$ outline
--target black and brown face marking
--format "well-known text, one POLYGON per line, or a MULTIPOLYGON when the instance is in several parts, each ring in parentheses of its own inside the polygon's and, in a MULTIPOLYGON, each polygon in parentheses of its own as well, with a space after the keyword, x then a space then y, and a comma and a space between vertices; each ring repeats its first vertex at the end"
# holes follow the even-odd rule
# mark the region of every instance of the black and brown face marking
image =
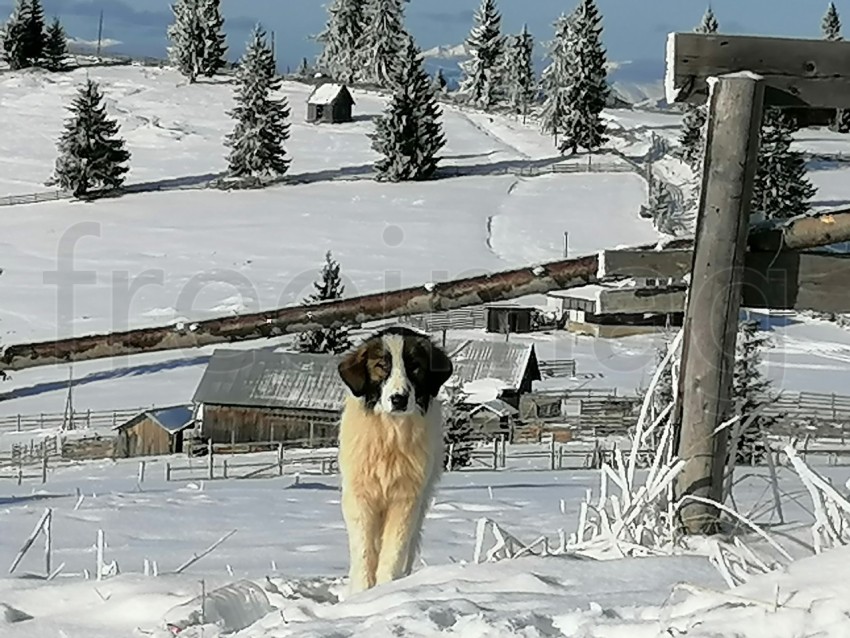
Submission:
POLYGON ((375 334, 344 358, 338 367, 340 376, 355 396, 363 398, 366 408, 373 409, 382 401, 386 382, 393 376, 393 383, 398 381, 398 375, 393 375, 393 350, 399 351, 397 343, 401 341, 402 376, 410 387, 415 402, 423 413, 427 411, 433 398, 437 396, 441 387, 451 376, 453 369, 451 361, 444 351, 435 345, 425 336, 404 327, 393 327, 375 334), (390 346, 395 341, 395 347, 390 346))

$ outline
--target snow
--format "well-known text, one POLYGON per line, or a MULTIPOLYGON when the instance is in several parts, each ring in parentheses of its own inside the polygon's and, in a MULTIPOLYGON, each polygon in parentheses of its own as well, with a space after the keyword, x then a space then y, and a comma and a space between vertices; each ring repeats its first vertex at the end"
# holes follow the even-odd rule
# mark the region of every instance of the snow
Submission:
POLYGON ((324 83, 315 89, 308 99, 308 104, 326 105, 330 104, 337 96, 342 89, 344 85, 333 83, 324 83))
MULTIPOLYGON (((53 581, 14 576, 43 573, 40 539, 12 577, 0 579, 0 634, 5 638, 167 636, 164 619, 187 618, 201 592, 244 581, 263 587, 273 612, 236 634, 240 638, 382 635, 651 637, 668 635, 794 638, 801 635, 846 636, 850 589, 833 575, 850 569, 847 548, 807 559, 811 518, 800 481, 780 467, 780 488, 796 497, 785 504, 785 524, 758 513, 798 562, 730 591, 706 557, 686 555, 598 562, 532 557, 492 564, 471 565, 476 521, 484 515, 526 541, 576 527, 580 501, 598 482, 597 471, 548 471, 548 446, 511 446, 507 470, 451 472, 444 478, 426 523, 422 566, 409 578, 342 601, 347 551, 336 476, 313 475, 308 465, 290 465, 284 478, 205 481, 206 459, 148 458, 145 483, 137 485, 138 461, 51 464, 48 482, 3 480, 0 501, 0 562, 10 563, 46 506, 53 509, 53 566, 65 565, 53 581), (99 582, 83 577, 95 570, 95 538, 100 528, 106 535, 106 560, 118 562, 121 574, 99 582), (167 573, 235 528, 237 533, 181 575, 167 573), (165 482, 164 463, 193 467, 191 479, 165 482), (144 576, 144 560, 156 562, 159 576, 144 576)), ((381 96, 357 91, 355 123, 319 128, 303 122, 311 87, 287 82, 282 89, 293 110, 291 183, 253 192, 173 191, 138 194, 89 204, 62 202, 2 207, 0 338, 3 344, 179 322, 297 303, 309 292, 328 248, 341 263, 347 295, 419 285, 561 258, 566 230, 570 255, 591 254, 610 246, 654 243, 659 235, 637 213, 646 196, 645 182, 634 173, 556 173, 531 177, 508 174, 509 169, 588 161, 586 156, 562 159, 533 123, 445 106, 445 164, 463 174, 423 184, 376 184, 368 179, 375 156, 366 135, 385 102, 381 96), (88 279, 75 285, 68 302, 54 281, 72 281, 71 267, 88 279)), ((167 68, 115 67, 87 70, 101 83, 133 155, 130 181, 194 185, 223 170, 233 87, 220 80, 189 85, 167 68)), ((41 191, 51 169, 65 104, 86 71, 67 74, 3 73, 0 84, 0 195, 41 191)), ((79 411, 187 403, 215 347, 74 364, 74 403, 79 411)), ((846 393, 850 332, 826 322, 780 313, 754 313, 770 330, 776 346, 764 356, 767 375, 786 390, 846 393)), ((629 395, 649 380, 660 335, 608 340, 555 332, 509 336, 516 343, 534 343, 539 359, 576 359, 577 378, 538 381, 534 387, 612 388, 629 395)), ((15 372, 3 386, 0 416, 62 411, 67 397, 68 365, 15 372)), ((650 132, 674 140, 680 115, 611 109, 614 138, 609 146, 636 158, 645 155, 650 132)), ((819 208, 850 201, 841 162, 813 165, 819 208)), ((764 470, 754 467, 735 488, 741 511, 765 511, 764 470)), ((818 130, 798 135, 798 145, 811 152, 840 153, 850 145, 838 135, 818 130)), ((465 386, 477 401, 492 400, 500 388, 491 378, 465 386)), ((689 179, 677 161, 665 156, 655 167, 678 185, 689 179)), ((44 433, 0 433, 0 453, 44 433)), ((848 467, 818 467, 836 486, 848 486, 848 467)), ((230 458, 232 476, 246 472, 239 464, 266 462, 270 454, 230 458)), ((222 593, 225 615, 250 617, 258 608, 236 605, 222 593)), ((288 338, 229 345, 236 348, 279 348, 288 338)), ((181 636, 215 638, 218 629, 188 627, 181 636)), ((475 331, 451 331, 448 338, 505 339, 475 331)), ((581 440, 572 449, 590 451, 593 443, 581 440)), ((614 161, 609 153, 598 153, 591 161, 614 161)))

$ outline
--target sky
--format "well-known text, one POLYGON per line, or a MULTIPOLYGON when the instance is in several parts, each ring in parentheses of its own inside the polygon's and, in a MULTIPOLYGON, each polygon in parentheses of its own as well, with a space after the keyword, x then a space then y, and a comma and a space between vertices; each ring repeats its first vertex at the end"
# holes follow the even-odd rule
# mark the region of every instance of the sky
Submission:
MULTIPOLYGON (((662 72, 666 34, 672 31, 689 31, 698 23, 707 5, 706 0, 597 0, 604 19, 604 39, 611 61, 630 62, 662 72)), ((166 42, 165 29, 171 21, 170 0, 42 0, 48 16, 59 16, 70 36, 85 40, 97 40, 99 10, 104 10, 104 37, 121 42, 112 50, 131 55, 165 56, 166 42)), ((242 52, 252 26, 259 20, 268 31, 275 31, 278 58, 282 67, 296 67, 303 56, 314 59, 318 48, 309 38, 323 30, 328 0, 222 0, 231 58, 236 59, 242 52)), ((798 37, 819 37, 820 21, 828 3, 824 0, 710 0, 723 32, 798 37)), ((467 35, 480 0, 410 0, 406 10, 408 27, 422 49, 461 43, 467 35)), ((538 42, 551 38, 553 21, 563 12, 571 10, 578 0, 496 0, 503 17, 503 32, 518 32, 525 22, 538 42)), ((837 0, 838 13, 850 16, 850 0, 837 0)), ((0 0, 0 17, 10 14, 13 0, 0 0)))

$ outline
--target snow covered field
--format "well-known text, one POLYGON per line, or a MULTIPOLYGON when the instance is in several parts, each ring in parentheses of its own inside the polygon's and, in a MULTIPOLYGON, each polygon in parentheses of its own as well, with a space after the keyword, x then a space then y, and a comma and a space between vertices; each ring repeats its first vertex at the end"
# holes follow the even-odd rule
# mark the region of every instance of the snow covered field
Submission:
MULTIPOLYGON (((241 638, 384 636, 575 636, 609 638, 670 636, 778 638, 850 636, 850 589, 833 575, 850 570, 850 554, 845 548, 794 563, 788 572, 759 577, 731 593, 707 558, 692 555, 596 562, 564 558, 530 558, 471 566, 476 520, 488 516, 525 542, 575 529, 581 498, 599 484, 597 471, 458 472, 446 476, 427 522, 422 568, 411 578, 338 603, 348 557, 334 476, 218 481, 164 482, 162 459, 148 461, 145 484, 137 485, 137 462, 86 463, 55 468, 46 485, 3 480, 0 501, 0 564, 9 564, 46 506, 53 508, 53 567, 65 566, 50 583, 35 577, 0 579, 0 634, 3 638, 167 636, 162 616, 182 603, 219 586, 245 578, 265 586, 273 612, 238 634, 241 638), (94 571, 97 530, 106 532, 106 561, 117 561, 121 574, 98 583, 83 576, 94 571), (236 533, 181 575, 167 573, 233 529, 236 533), (144 559, 156 562, 159 576, 143 576, 144 559), (16 623, 17 610, 35 618, 16 623)), ((655 240, 658 233, 636 214, 646 195, 646 184, 634 173, 560 173, 527 178, 505 174, 508 169, 579 161, 559 158, 548 138, 512 119, 445 108, 445 166, 459 168, 462 175, 420 184, 377 184, 366 179, 375 158, 367 134, 384 103, 379 96, 356 92, 355 122, 331 127, 305 124, 307 86, 285 84, 292 112, 290 184, 255 192, 175 191, 138 194, 92 203, 53 202, 0 208, 0 342, 13 343, 190 320, 297 303, 309 292, 326 249, 340 261, 349 296, 560 258, 567 230, 571 255, 655 240)), ((170 185, 198 183, 223 170, 231 86, 218 82, 188 85, 170 70, 133 67, 87 70, 101 84, 133 155, 130 181, 170 185)), ((0 76, 0 196, 45 190, 67 101, 87 72, 65 74, 7 73, 0 76)), ((75 365, 75 408, 100 410, 188 402, 213 348, 75 365)), ((779 315, 763 319, 777 346, 766 357, 766 370, 779 387, 791 390, 847 393, 850 332, 829 323, 779 315)), ((631 391, 648 382, 658 337, 605 340, 562 334, 511 337, 535 343, 540 359, 576 359, 580 377, 569 384, 631 391)), ((739 507, 770 528, 796 558, 810 555, 811 503, 798 479, 782 469, 779 486, 790 496, 782 526, 772 517, 763 476, 745 480, 734 493, 739 507)), ((22 371, 1 386, 0 415, 62 411, 66 397, 67 366, 22 371)), ((651 132, 672 140, 678 133, 678 115, 613 110, 607 115, 615 126, 611 147, 638 158, 647 152, 651 132)), ((812 172, 820 208, 850 203, 845 164, 823 161, 812 172)), ((798 144, 812 153, 842 153, 850 143, 833 133, 817 131, 801 135, 798 144)), ((667 156, 655 168, 677 185, 688 179, 679 162, 667 156)), ((39 540, 17 573, 42 574, 39 540)), ((821 468, 845 494, 847 468, 821 468)), ((182 636, 215 638, 216 628, 188 628, 182 636)), ((276 347, 284 339, 235 347, 276 347)))
MULTIPOLYGON (((46 507, 53 508, 53 569, 65 565, 54 580, 0 579, 0 602, 35 617, 30 622, 4 624, 0 613, 0 633, 11 638, 58 635, 70 638, 112 638, 141 635, 165 636, 162 619, 177 620, 182 614, 169 610, 200 595, 202 578, 207 591, 243 579, 301 592, 287 600, 269 593, 271 604, 282 607, 239 637, 396 635, 401 636, 657 636, 664 627, 694 627, 698 636, 734 635, 726 632, 699 634, 698 619, 712 617, 742 595, 736 617, 771 622, 771 633, 762 633, 755 623, 735 635, 780 638, 804 635, 794 623, 781 631, 778 624, 787 614, 820 629, 838 621, 833 613, 850 610, 847 598, 818 603, 807 615, 803 610, 825 582, 817 567, 826 557, 793 565, 798 577, 773 576, 758 579, 730 597, 720 576, 706 558, 694 555, 596 562, 566 558, 530 558, 484 565, 472 565, 476 520, 487 516, 526 543, 545 533, 557 545, 557 532, 575 530, 579 503, 586 490, 599 488, 597 471, 479 471, 447 474, 426 523, 421 569, 410 578, 336 605, 348 559, 336 477, 303 475, 267 479, 164 482, 164 459, 148 459, 145 482, 137 483, 137 461, 95 462, 66 466, 52 471, 47 485, 4 483, 0 507, 0 564, 9 564, 46 507), (105 563, 117 562, 120 574, 98 583, 94 578, 96 562, 94 547, 98 529, 105 531, 105 563), (237 533, 181 574, 169 573, 233 529, 237 533), (710 591, 691 597, 673 588, 680 583, 710 591), (775 597, 770 581, 780 581, 779 611, 769 612, 775 597), (144 576, 144 559, 156 564, 157 576, 144 576)), ((800 501, 785 504, 785 524, 770 530, 794 557, 806 557, 809 502, 801 485, 791 471, 781 469, 779 486, 800 501)), ((741 511, 756 510, 756 522, 775 522, 762 480, 744 479, 735 493, 741 511)), ((41 574, 45 570, 39 541, 16 569, 17 574, 41 574)), ((821 468, 840 487, 850 474, 847 468, 821 468)), ((831 574, 850 567, 850 554, 835 552, 831 574)), ((216 630, 207 626, 203 634, 196 628, 180 635, 214 637, 216 630)), ((204 459, 194 462, 203 474, 204 459)))

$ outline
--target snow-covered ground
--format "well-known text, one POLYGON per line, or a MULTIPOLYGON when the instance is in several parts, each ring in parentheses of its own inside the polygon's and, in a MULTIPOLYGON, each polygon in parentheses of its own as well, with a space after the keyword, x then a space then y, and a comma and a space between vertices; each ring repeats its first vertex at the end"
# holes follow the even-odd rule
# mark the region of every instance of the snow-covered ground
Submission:
MULTIPOLYGON (((770 634, 742 626, 740 636, 781 638, 815 634, 798 634, 801 620, 826 628, 850 608, 847 597, 827 597, 825 574, 819 572, 827 557, 795 563, 790 576, 769 576, 728 594, 717 570, 702 556, 679 556, 597 562, 567 558, 531 558, 481 565, 472 564, 477 519, 486 516, 526 543, 543 534, 556 546, 559 528, 569 533, 577 527, 579 503, 587 490, 599 488, 597 471, 471 471, 446 474, 427 519, 421 563, 412 577, 337 604, 347 565, 346 537, 339 507, 338 477, 305 474, 264 479, 203 481, 205 459, 194 460, 196 480, 164 482, 164 463, 187 465, 188 459, 148 458, 144 483, 138 484, 138 461, 96 462, 62 466, 51 471, 47 484, 4 482, 0 508, 0 564, 9 565, 46 507, 52 508, 52 569, 63 568, 53 580, 8 578, 0 581, 0 603, 34 617, 26 622, 4 624, 0 613, 0 634, 10 638, 57 635, 72 638, 114 638, 139 635, 165 636, 162 619, 185 620, 185 610, 170 611, 201 594, 201 579, 207 592, 242 579, 299 593, 287 599, 268 593, 272 605, 282 607, 239 636, 247 637, 396 635, 401 636, 658 636, 665 626, 698 629, 699 618, 717 616, 734 601, 736 619, 760 618, 772 626, 770 634), (120 575, 97 582, 95 547, 98 529, 105 534, 104 563, 117 562, 120 575), (180 574, 170 573, 233 529, 237 531, 213 551, 180 574), (674 590, 680 582, 703 592, 691 597, 674 590), (777 609, 772 611, 776 595, 771 582, 781 583, 777 609), (158 576, 144 576, 144 559, 158 576), (805 613, 813 598, 828 598, 805 613), (783 618, 793 625, 779 630, 783 618)), ((780 470, 779 487, 797 500, 784 504, 785 523, 770 530, 794 557, 807 556, 808 497, 793 472, 780 470)), ((776 523, 759 469, 736 488, 737 505, 761 524, 776 523)), ((39 540, 16 569, 16 575, 44 574, 43 545, 39 540)), ((850 554, 839 550, 826 571, 834 575, 850 567, 850 554)), ((847 468, 819 468, 840 487, 850 473, 847 468)), ((232 461, 231 476, 239 474, 238 465, 259 459, 243 456, 232 461)), ((717 628, 721 633, 692 633, 699 636, 733 635, 717 628)), ((215 628, 206 627, 205 638, 216 637, 215 628)), ((189 629, 183 635, 202 636, 189 629)))
MULTIPOLYGON (((600 562, 550 557, 471 566, 476 520, 486 515, 524 541, 575 529, 581 498, 599 482, 597 471, 508 471, 452 473, 445 478, 428 519, 421 569, 410 578, 339 603, 347 553, 335 476, 166 483, 163 476, 164 459, 148 459, 145 484, 137 485, 136 461, 84 463, 53 468, 47 484, 3 480, 0 502, 0 562, 10 563, 45 507, 53 508, 53 569, 65 563, 55 579, 0 579, 0 634, 4 638, 166 636, 162 615, 206 590, 245 578, 265 586, 274 611, 237 635, 243 638, 354 636, 594 636, 612 638, 669 635, 789 638, 807 635, 847 637, 850 591, 833 576, 850 569, 847 549, 798 561, 786 572, 760 577, 731 593, 705 557, 679 556, 600 562), (121 574, 98 583, 83 576, 95 568, 95 541, 98 529, 106 534, 106 561, 117 561, 121 574), (167 573, 233 529, 237 533, 179 576, 167 573), (144 559, 156 562, 159 576, 143 576, 144 559), (35 618, 13 623, 19 611, 35 618)), ((561 173, 527 177, 505 174, 508 169, 585 160, 559 157, 549 139, 515 119, 445 108, 445 165, 462 169, 462 175, 422 184, 377 184, 365 179, 375 158, 367 134, 384 103, 379 96, 356 92, 355 122, 331 127, 305 124, 307 86, 284 85, 293 110, 291 183, 256 192, 178 191, 139 194, 87 204, 58 202, 0 208, 0 341, 11 343, 167 323, 295 303, 309 293, 326 249, 341 261, 348 296, 560 258, 566 231, 573 256, 617 245, 651 242, 658 234, 636 214, 646 195, 646 184, 634 173, 561 173)), ((35 71, 0 75, 0 196, 45 190, 67 101, 87 73, 101 83, 133 155, 130 181, 191 185, 223 170, 232 88, 220 81, 189 86, 170 70, 135 67, 92 69, 54 76, 35 71)), ((74 365, 75 408, 100 410, 188 402, 213 348, 74 365)), ((765 319, 777 347, 766 356, 766 370, 782 389, 845 393, 850 332, 828 323, 781 315, 765 319)), ((648 382, 659 336, 609 340, 554 333, 510 338, 535 343, 540 359, 576 359, 580 378, 567 382, 575 386, 616 388, 626 394, 648 382)), ((763 476, 745 480, 736 488, 736 503, 774 531, 795 558, 810 554, 808 496, 796 477, 782 469, 779 484, 789 497, 781 526, 771 515, 763 476)), ((66 397, 67 365, 18 372, 3 387, 0 415, 62 411, 66 397)), ((612 147, 636 159, 647 154, 650 133, 676 140, 679 115, 611 110, 612 147)), ((845 165, 826 161, 813 167, 819 208, 850 202, 845 165)), ((850 144, 830 132, 807 132, 797 143, 810 152, 838 154, 850 144)), ((655 168, 677 186, 689 180, 679 161, 664 157, 655 168)), ((17 571, 42 574, 39 540, 17 571)), ((846 485, 847 468, 821 468, 837 487, 846 485)), ((187 629, 183 635, 215 637, 215 628, 187 629)), ((236 346, 275 347, 285 339, 236 346)), ((460 332, 449 336, 488 338, 479 333, 460 332)), ((608 152, 593 160, 616 161, 608 152)))

